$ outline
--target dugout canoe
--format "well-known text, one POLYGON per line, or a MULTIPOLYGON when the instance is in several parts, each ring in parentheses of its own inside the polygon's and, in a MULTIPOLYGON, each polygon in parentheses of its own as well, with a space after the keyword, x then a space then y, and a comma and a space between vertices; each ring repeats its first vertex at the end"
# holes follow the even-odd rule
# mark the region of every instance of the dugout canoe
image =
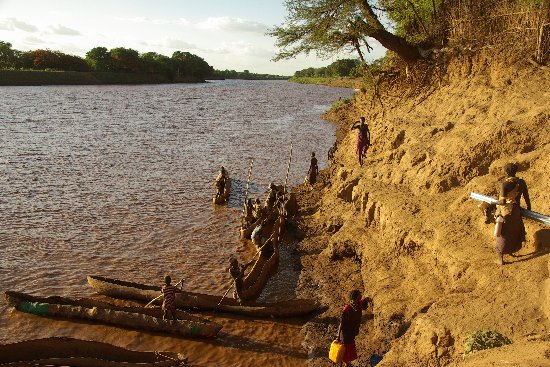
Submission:
POLYGON ((231 180, 228 176, 226 179, 226 183, 224 188, 224 192, 222 195, 213 197, 213 203, 216 204, 222 204, 226 203, 229 197, 231 184, 231 180))
MULTIPOLYGON (((276 225, 275 232, 269 240, 274 251, 268 256, 264 254, 259 254, 251 270, 243 279, 242 285, 241 289, 236 289, 234 293, 243 301, 252 301, 258 298, 263 290, 269 279, 277 270, 279 262, 279 245, 280 227, 276 225)), ((268 244, 264 246, 270 246, 268 244)))
POLYGON ((106 343, 61 337, 46 338, 22 341, 15 343, 0 345, 0 366, 20 367, 25 366, 62 366, 85 367, 164 367, 181 366, 187 364, 185 359, 181 354, 173 352, 158 352, 154 351, 140 352, 114 346, 106 343))
POLYGON ((183 311, 176 311, 176 320, 162 320, 162 310, 159 308, 131 307, 116 306, 109 303, 88 298, 72 299, 58 296, 40 297, 12 291, 5 291, 6 302, 11 306, 20 311, 41 316, 69 319, 79 319, 116 326, 148 331, 170 333, 190 337, 215 337, 222 327, 221 325, 192 315, 183 311))
MULTIPOLYGON (((225 297, 217 309, 219 311, 243 315, 260 318, 284 318, 304 316, 320 309, 320 305, 316 301, 308 299, 295 299, 266 303, 260 303, 252 302, 240 305, 237 299, 225 297)), ((115 298, 128 299, 140 301, 146 303, 158 296, 161 288, 158 286, 147 285, 97 276, 88 276, 88 283, 97 293, 115 298)), ((193 292, 185 292, 176 294, 175 303, 176 307, 186 309, 195 309, 209 311, 213 311, 222 299, 222 296, 205 294, 193 292)))

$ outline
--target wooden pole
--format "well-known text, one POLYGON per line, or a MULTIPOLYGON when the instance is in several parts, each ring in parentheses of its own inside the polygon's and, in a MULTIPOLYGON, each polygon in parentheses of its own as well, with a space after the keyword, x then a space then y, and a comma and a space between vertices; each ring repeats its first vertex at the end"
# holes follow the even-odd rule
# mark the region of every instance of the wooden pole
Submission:
POLYGON ((289 173, 292 159, 293 145, 292 141, 291 139, 290 152, 289 159, 287 169, 284 186, 283 197, 283 199, 286 193, 286 190, 288 182, 289 173))
POLYGON ((249 184, 251 176, 252 169, 253 167, 254 159, 252 159, 250 164, 249 171, 248 175, 246 188, 245 193, 245 197, 244 204, 246 205, 247 200, 248 196, 249 184))

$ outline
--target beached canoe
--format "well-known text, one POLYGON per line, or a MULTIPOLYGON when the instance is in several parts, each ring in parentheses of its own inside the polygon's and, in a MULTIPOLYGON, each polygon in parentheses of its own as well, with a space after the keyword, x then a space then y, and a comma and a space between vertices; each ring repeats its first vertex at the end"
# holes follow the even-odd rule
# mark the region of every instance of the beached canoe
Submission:
POLYGON ((70 319, 76 318, 116 326, 148 331, 171 333, 191 337, 215 337, 222 327, 221 325, 189 314, 180 310, 175 315, 178 320, 163 320, 161 308, 129 307, 116 306, 109 303, 87 298, 73 299, 55 296, 47 297, 39 297, 12 291, 6 291, 5 297, 8 304, 20 311, 42 316, 70 319))
POLYGON ((231 184, 231 180, 228 176, 228 178, 226 178, 226 181, 223 194, 219 196, 214 196, 213 199, 213 203, 216 204, 223 204, 227 202, 229 197, 231 184))
POLYGON ((15 343, 0 345, 0 366, 18 367, 23 366, 62 366, 85 367, 162 367, 181 366, 187 364, 185 359, 181 354, 172 352, 139 352, 99 342, 62 337, 46 338, 23 341, 15 343))
MULTIPOLYGON (((313 312, 319 310, 320 306, 316 301, 307 299, 295 299, 266 303, 257 303, 253 302, 240 305, 237 299, 225 297, 217 309, 219 311, 263 318, 283 318, 303 316, 313 312)), ((88 276, 88 282, 93 289, 98 293, 115 298, 130 299, 140 301, 146 303, 157 297, 160 293, 160 287, 112 279, 99 276, 88 276)), ((209 311, 213 311, 222 299, 222 296, 197 293, 184 291, 176 294, 175 303, 176 307, 186 309, 196 309, 209 311)))

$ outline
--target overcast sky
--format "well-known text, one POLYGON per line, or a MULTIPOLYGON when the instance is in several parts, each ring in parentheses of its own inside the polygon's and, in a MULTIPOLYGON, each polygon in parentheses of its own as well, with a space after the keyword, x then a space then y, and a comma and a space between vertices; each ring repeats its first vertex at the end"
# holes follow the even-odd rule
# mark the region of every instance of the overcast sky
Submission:
MULTIPOLYGON (((283 75, 293 75, 295 71, 311 67, 326 66, 338 58, 324 60, 311 56, 276 62, 271 61, 276 52, 275 39, 266 35, 267 30, 284 22, 286 11, 282 0, 98 0, 91 1, 76 0, 0 0, 0 40, 11 43, 16 50, 46 49, 57 50, 70 54, 82 56, 93 47, 102 46, 109 48, 120 47, 132 48, 141 52, 151 51, 170 56, 175 51, 186 51, 200 56, 216 69, 226 69, 283 75)), ((373 41, 376 50, 368 57, 374 59, 383 55, 384 50, 373 41)), ((356 54, 346 56, 355 58, 356 54)))

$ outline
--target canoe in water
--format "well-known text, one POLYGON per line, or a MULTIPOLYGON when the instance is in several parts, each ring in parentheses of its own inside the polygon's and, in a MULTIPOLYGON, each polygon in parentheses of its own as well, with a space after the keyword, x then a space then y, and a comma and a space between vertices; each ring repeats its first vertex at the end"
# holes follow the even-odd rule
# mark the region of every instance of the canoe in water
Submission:
POLYGON ((181 354, 172 352, 158 352, 154 351, 140 352, 127 349, 100 342, 61 337, 28 340, 10 344, 0 345, 0 366, 20 367, 25 366, 62 366, 85 367, 162 367, 181 366, 186 364, 186 360, 181 354))
POLYGON ((191 337, 215 337, 222 327, 221 325, 189 314, 182 311, 176 313, 177 320, 163 320, 161 308, 129 307, 118 306, 88 298, 73 299, 55 296, 45 297, 39 297, 12 291, 7 291, 4 296, 8 304, 20 311, 41 316, 69 319, 75 318, 110 325, 147 331, 171 333, 191 337))
POLYGON ((270 245, 273 251, 267 255, 267 251, 261 251, 265 253, 257 255, 258 257, 249 273, 243 278, 242 287, 234 292, 242 301, 251 301, 257 299, 261 294, 270 277, 277 271, 279 260, 279 242, 282 226, 284 223, 284 218, 280 217, 273 225, 271 238, 264 245, 263 249, 267 250, 270 245))
MULTIPOLYGON (((320 306, 316 301, 307 299, 295 299, 266 303, 257 303, 253 302, 240 305, 237 299, 225 297, 218 308, 219 312, 220 311, 262 318, 283 318, 303 316, 313 312, 319 310, 320 306)), ((158 286, 147 285, 119 280, 98 276, 88 276, 88 283, 97 293, 115 298, 128 299, 140 301, 146 303, 157 297, 160 293, 161 288, 158 286)), ((193 292, 188 292, 176 293, 175 304, 177 308, 213 311, 222 299, 222 296, 205 294, 193 292)))
POLYGON ((230 178, 226 178, 226 181, 223 194, 219 196, 214 196, 213 199, 213 203, 216 204, 222 204, 226 203, 229 197, 231 184, 231 180, 230 178))

